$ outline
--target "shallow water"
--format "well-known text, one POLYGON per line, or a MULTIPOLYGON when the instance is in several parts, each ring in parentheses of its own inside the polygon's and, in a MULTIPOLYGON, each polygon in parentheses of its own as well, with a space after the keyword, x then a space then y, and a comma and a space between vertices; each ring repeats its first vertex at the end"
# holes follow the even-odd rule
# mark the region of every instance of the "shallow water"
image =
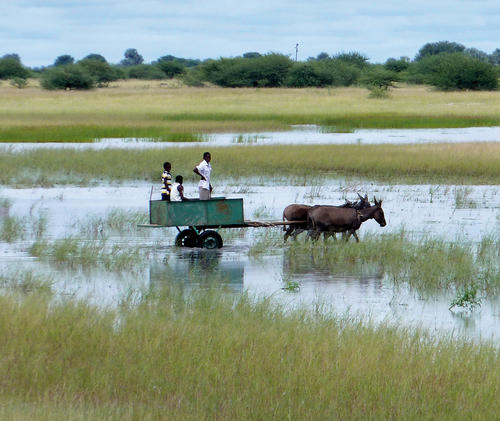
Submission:
MULTIPOLYGON (((450 312, 448 308, 455 294, 445 293, 423 298, 404 285, 397 287, 381 273, 331 273, 306 260, 291 266, 286 247, 275 247, 253 256, 249 251, 267 232, 281 237, 281 228, 263 228, 222 231, 226 246, 216 251, 179 249, 172 246, 176 232, 175 228, 150 230, 131 227, 131 231, 109 237, 111 243, 140 246, 150 256, 134 271, 110 272, 98 267, 84 271, 56 267, 29 256, 27 250, 34 240, 28 238, 9 244, 0 242, 0 269, 2 273, 30 269, 38 273, 52 274, 55 281, 53 287, 58 293, 90 298, 101 305, 114 305, 132 291, 158 287, 174 278, 187 291, 216 283, 232 291, 248 290, 252 293, 270 295, 291 306, 301 305, 316 306, 341 314, 363 315, 377 322, 384 321, 410 327, 424 327, 433 332, 460 335, 471 338, 490 338, 500 344, 500 304, 485 299, 480 308, 471 313, 462 311, 450 312), (281 289, 288 280, 300 283, 300 290, 294 294, 281 289)), ((244 198, 245 218, 255 220, 280 220, 283 208, 290 203, 325 204, 342 204, 345 198, 355 201, 357 192, 382 199, 388 225, 381 229, 375 221, 366 221, 359 233, 395 233, 403 229, 415 236, 429 236, 454 240, 480 241, 484 236, 497 236, 500 232, 500 186, 385 185, 362 182, 348 184, 342 180, 332 180, 320 185, 298 186, 282 186, 260 185, 249 179, 246 186, 228 182, 216 187, 216 195, 244 198)), ((144 184, 129 187, 53 188, 16 189, 2 188, 0 197, 12 200, 10 214, 26 219, 42 214, 46 215, 48 222, 46 237, 50 240, 71 235, 81 236, 80 226, 93 217, 103 217, 113 209, 147 212, 151 186, 144 184)), ((196 195, 196 185, 185 185, 187 197, 196 195)), ((153 199, 160 195, 156 190, 153 199)))
POLYGON ((479 142, 500 142, 500 127, 486 127, 426 129, 359 129, 349 133, 329 133, 322 131, 321 127, 310 125, 293 126, 292 130, 280 132, 230 133, 204 135, 206 140, 202 142, 156 142, 149 139, 126 138, 116 139, 99 139, 92 143, 0 143, 0 150, 20 151, 29 149, 46 148, 95 149, 122 148, 120 149, 187 147, 207 145, 220 146, 289 144, 303 144, 307 145, 322 144, 401 144, 479 142))

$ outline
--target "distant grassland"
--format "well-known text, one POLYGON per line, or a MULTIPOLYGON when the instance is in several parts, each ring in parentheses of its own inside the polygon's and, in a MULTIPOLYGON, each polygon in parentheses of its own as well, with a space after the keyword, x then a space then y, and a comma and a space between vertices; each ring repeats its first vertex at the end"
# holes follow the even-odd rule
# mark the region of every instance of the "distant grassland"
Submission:
POLYGON ((0 87, 0 141, 89 141, 95 138, 112 137, 136 137, 172 139, 172 133, 199 134, 218 132, 243 132, 269 130, 286 130, 293 124, 314 124, 332 127, 340 131, 362 128, 424 128, 490 126, 500 125, 500 92, 439 92, 426 87, 400 87, 391 91, 391 98, 379 100, 369 99, 367 90, 362 88, 284 89, 251 89, 189 88, 170 83, 154 81, 118 81, 110 87, 85 92, 73 91, 44 91, 34 86, 23 89, 15 89, 4 83, 0 87))
MULTIPOLYGON (((268 179, 301 184, 325 177, 345 177, 364 178, 386 182, 471 184, 500 184, 500 143, 494 143, 399 145, 373 145, 255 146, 211 147, 214 185, 227 178, 256 177, 264 182, 268 179)), ((66 184, 87 185, 97 182, 106 181, 123 184, 134 180, 158 183, 164 161, 170 161, 173 166, 173 175, 183 174, 186 183, 198 181, 192 170, 201 159, 205 148, 195 147, 172 147, 137 150, 114 149, 104 150, 43 149, 17 152, 0 152, 0 184, 26 186, 50 186, 54 184, 66 184)))

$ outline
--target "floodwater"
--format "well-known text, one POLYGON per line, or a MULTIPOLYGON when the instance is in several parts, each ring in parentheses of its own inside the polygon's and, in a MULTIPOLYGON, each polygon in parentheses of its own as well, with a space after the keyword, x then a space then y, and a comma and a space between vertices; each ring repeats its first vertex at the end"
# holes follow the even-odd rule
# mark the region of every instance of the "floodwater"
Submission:
POLYGON ((44 148, 98 149, 119 148, 133 149, 204 146, 270 145, 277 144, 305 144, 309 145, 320 144, 409 144, 432 143, 485 142, 500 142, 500 127, 483 127, 439 129, 361 129, 355 130, 351 133, 330 133, 323 128, 313 125, 298 125, 292 126, 292 130, 280 132, 266 132, 239 134, 235 133, 203 135, 204 142, 156 142, 149 139, 133 138, 107 139, 99 139, 91 143, 0 143, 0 150, 20 151, 29 149, 44 148))
MULTIPOLYGON (((110 237, 108 241, 118 244, 136 245, 146 252, 144 264, 131 273, 119 273, 97 268, 87 270, 55 267, 30 256, 27 251, 34 239, 23 239, 10 244, 0 242, 0 270, 2 274, 25 270, 50 274, 54 279, 53 289, 61 294, 89 298, 100 305, 115 305, 132 291, 156 288, 173 279, 187 291, 216 284, 235 292, 246 290, 253 294, 271 296, 291 307, 302 305, 319 307, 337 314, 365 317, 375 322, 386 322, 408 327, 422 327, 434 333, 477 339, 490 339, 500 345, 500 303, 485 298, 480 308, 472 312, 447 310, 455 295, 451 292, 422 297, 404 285, 397 287, 381 273, 334 273, 317 266, 310 258, 291 263, 287 247, 275 246, 256 255, 251 252, 253 246, 265 235, 282 236, 281 228, 251 228, 244 230, 226 230, 222 232, 225 244, 221 250, 178 249, 172 246, 177 229, 136 229, 130 226, 131 231, 110 237), (299 282, 300 288, 296 293, 281 289, 289 281, 299 282)), ((415 236, 429 236, 451 240, 479 241, 486 236, 498 236, 500 232, 500 186, 385 185, 341 180, 330 180, 324 184, 304 186, 264 185, 250 179, 238 184, 228 181, 214 187, 217 196, 244 198, 245 220, 280 220, 283 208, 290 203, 325 204, 342 204, 346 198, 355 201, 358 192, 383 200, 383 207, 388 225, 382 229, 373 219, 363 224, 359 233, 396 233, 403 229, 415 236)), ((73 235, 83 237, 78 227, 90 218, 103 217, 114 209, 147 213, 151 187, 145 183, 124 187, 78 187, 18 189, 4 188, 0 190, 0 197, 12 200, 10 214, 26 218, 44 214, 48 221, 46 237, 48 241, 73 235)), ((188 183, 185 187, 187 196, 196 196, 197 187, 188 183)), ((159 198, 159 192, 155 191, 152 198, 159 198)))

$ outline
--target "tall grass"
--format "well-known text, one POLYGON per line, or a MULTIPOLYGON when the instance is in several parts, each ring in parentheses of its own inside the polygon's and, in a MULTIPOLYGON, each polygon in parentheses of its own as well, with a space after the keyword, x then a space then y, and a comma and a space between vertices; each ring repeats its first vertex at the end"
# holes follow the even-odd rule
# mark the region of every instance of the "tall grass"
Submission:
POLYGON ((361 88, 315 89, 253 89, 185 88, 166 89, 155 83, 139 86, 135 83, 122 81, 112 87, 86 92, 47 92, 33 87, 21 90, 0 87, 0 141, 44 141, 53 140, 82 141, 105 137, 135 137, 158 138, 173 133, 206 133, 226 131, 237 132, 268 130, 284 130, 293 124, 314 124, 339 127, 349 131, 355 128, 408 128, 494 126, 500 125, 499 92, 437 92, 424 87, 403 86, 392 91, 390 100, 374 101, 367 98, 366 90, 361 88))
POLYGON ((149 293, 137 306, 123 305, 119 310, 105 310, 77 301, 50 302, 47 298, 32 296, 20 300, 9 296, 0 297, 0 351, 0 418, 61 419, 220 419, 268 420, 273 419, 496 419, 499 409, 500 352, 493 345, 473 344, 447 339, 435 340, 422 333, 382 326, 376 327, 353 320, 298 310, 286 312, 266 299, 254 301, 244 294, 235 299, 210 290, 185 298, 175 289, 167 288, 149 293))
MULTIPOLYGON (((138 224, 144 224, 149 222, 149 213, 137 211, 128 211, 117 208, 110 208, 104 216, 98 215, 87 215, 84 219, 76 221, 74 224, 80 234, 86 238, 97 239, 99 238, 104 239, 111 235, 118 235, 122 237, 136 233, 138 229, 138 224)), ((141 234, 144 235, 151 231, 141 229, 141 234)))
POLYGON ((365 235, 359 243, 330 240, 326 241, 320 240, 315 243, 304 240, 292 242, 285 252, 288 268, 291 273, 303 270, 304 266, 310 270, 327 270, 332 273, 359 272, 365 271, 382 273, 396 285, 407 284, 423 296, 447 290, 459 290, 473 286, 484 294, 494 297, 500 295, 500 241, 494 236, 484 237, 479 244, 465 241, 445 241, 439 238, 425 237, 413 239, 403 232, 394 234, 380 235, 365 235))
POLYGON ((105 239, 99 240, 83 240, 71 237, 67 237, 50 242, 42 240, 34 242, 30 247, 29 252, 32 256, 37 257, 59 266, 66 266, 72 268, 85 268, 101 266, 108 270, 121 271, 133 271, 141 268, 144 263, 144 254, 138 246, 125 246, 118 244, 108 244, 105 239))
MULTIPOLYGON (((500 143, 495 143, 391 145, 333 145, 293 146, 289 145, 218 147, 211 147, 214 187, 222 177, 238 178, 258 175, 264 178, 271 177, 294 178, 302 183, 309 179, 328 176, 366 178, 388 182, 476 184, 500 184, 500 143)), ((0 153, 0 183, 27 186, 39 185, 70 184, 86 185, 104 180, 120 183, 136 180, 143 180, 157 183, 165 160, 172 162, 174 174, 183 174, 186 183, 197 180, 192 171, 195 164, 200 161, 204 148, 182 148, 131 150, 122 149, 100 150, 41 149, 30 151, 0 153)))

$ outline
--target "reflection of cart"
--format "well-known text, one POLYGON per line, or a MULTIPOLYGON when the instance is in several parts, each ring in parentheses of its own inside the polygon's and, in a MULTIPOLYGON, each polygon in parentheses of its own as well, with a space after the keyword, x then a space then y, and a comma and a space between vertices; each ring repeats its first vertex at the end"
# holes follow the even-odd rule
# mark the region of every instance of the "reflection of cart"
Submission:
POLYGON ((217 197, 210 200, 192 200, 180 202, 172 202, 157 200, 150 200, 150 223, 139 225, 143 227, 159 228, 166 227, 176 227, 179 232, 175 240, 176 246, 189 247, 201 247, 209 249, 222 248, 223 241, 220 235, 215 229, 223 228, 266 227, 299 223, 304 221, 275 221, 261 222, 244 220, 243 207, 243 199, 227 199, 223 197, 217 197), (189 227, 182 230, 178 227, 189 227))

